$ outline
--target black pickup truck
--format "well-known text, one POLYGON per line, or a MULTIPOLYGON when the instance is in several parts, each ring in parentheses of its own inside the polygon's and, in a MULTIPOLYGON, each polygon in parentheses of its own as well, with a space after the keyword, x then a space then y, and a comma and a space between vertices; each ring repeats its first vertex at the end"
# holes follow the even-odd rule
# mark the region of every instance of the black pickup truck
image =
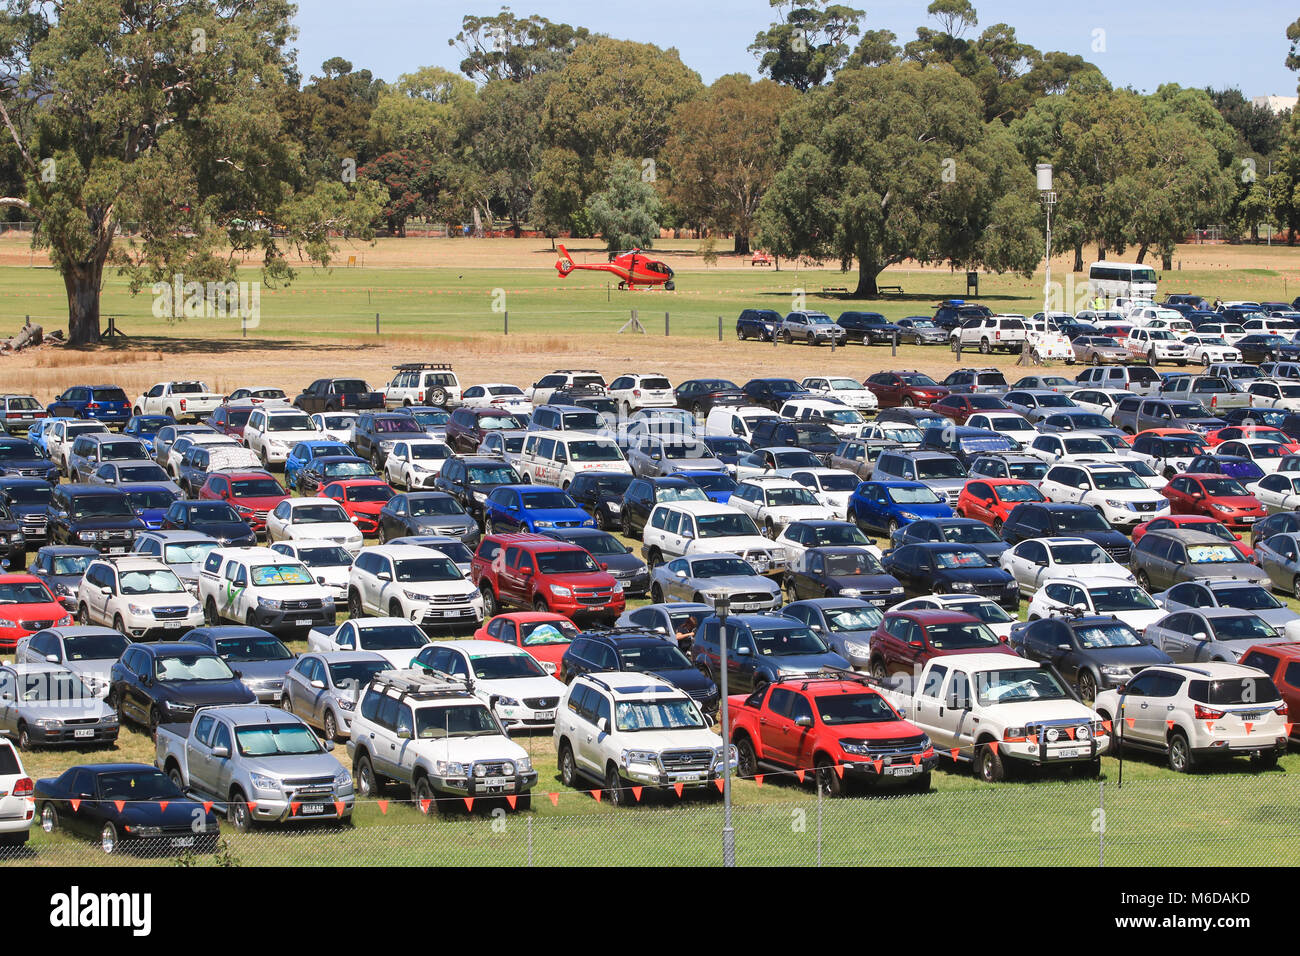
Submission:
POLYGON ((380 391, 371 391, 367 382, 358 379, 326 378, 315 381, 292 401, 294 405, 309 414, 320 412, 375 410, 384 408, 384 393, 380 391))

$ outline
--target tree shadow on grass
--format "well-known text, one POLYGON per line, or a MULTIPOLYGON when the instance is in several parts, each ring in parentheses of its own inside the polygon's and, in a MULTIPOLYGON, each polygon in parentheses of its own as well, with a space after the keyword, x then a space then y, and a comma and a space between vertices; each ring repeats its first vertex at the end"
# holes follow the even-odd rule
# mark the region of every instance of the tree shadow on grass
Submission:
POLYGON ((153 351, 169 354, 220 354, 250 352, 281 351, 293 351, 351 352, 363 349, 380 347, 382 343, 372 345, 362 344, 352 341, 313 341, 308 339, 234 338, 213 339, 209 338, 175 338, 155 336, 132 336, 119 342, 103 344, 102 349, 107 352, 153 351))

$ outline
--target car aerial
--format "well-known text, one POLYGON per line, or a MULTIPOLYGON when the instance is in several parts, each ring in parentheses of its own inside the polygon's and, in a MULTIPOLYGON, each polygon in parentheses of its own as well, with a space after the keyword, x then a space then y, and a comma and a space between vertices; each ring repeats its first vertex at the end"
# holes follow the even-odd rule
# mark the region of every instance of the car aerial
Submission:
POLYGON ((334 593, 331 588, 318 582, 308 567, 289 556, 268 548, 221 548, 211 551, 204 559, 198 582, 198 598, 202 605, 203 620, 211 627, 227 621, 265 629, 274 633, 291 633, 296 639, 307 629, 332 623, 335 616, 334 593))
POLYGON ((355 556, 363 545, 363 535, 338 502, 326 497, 284 499, 267 517, 267 533, 270 542, 299 539, 323 539, 339 545, 355 556))
POLYGON ((929 737, 905 719, 874 688, 862 680, 845 675, 792 681, 761 689, 748 696, 738 695, 731 701, 729 735, 738 753, 738 776, 752 778, 768 768, 783 771, 811 772, 820 793, 836 798, 856 784, 898 783, 918 792, 928 792, 937 755, 929 737))
POLYGON ((60 665, 43 661, 36 663, 26 661, 0 666, 0 733, 12 737, 22 751, 51 746, 109 746, 117 740, 119 729, 117 714, 79 676, 60 665))
POLYGON ((483 601, 477 590, 450 559, 436 551, 412 545, 381 545, 363 549, 354 561, 349 575, 348 606, 350 616, 355 619, 370 613, 409 620, 427 630, 476 628, 484 618, 483 601))
POLYGON ((1269 514, 1261 502, 1236 479, 1224 475, 1200 473, 1185 473, 1174 476, 1160 494, 1169 499, 1172 514, 1204 515, 1218 520, 1231 529, 1244 530, 1269 514))
POLYGON ((559 699, 565 692, 565 685, 548 674, 527 651, 493 640, 452 640, 427 646, 411 661, 411 667, 463 685, 472 694, 489 707, 506 731, 553 728, 559 699))
POLYGON ((1109 615, 1081 614, 1077 616, 1047 617, 1013 625, 1009 643, 1013 650, 1025 658, 1051 668, 1070 683, 1084 702, 1094 701, 1099 691, 1121 687, 1146 667, 1171 663, 1172 659, 1149 641, 1144 639, 1128 624, 1109 615))
POLYGON ((312 727, 320 729, 325 740, 337 740, 350 736, 352 719, 362 692, 376 675, 392 668, 391 662, 378 654, 362 651, 311 652, 298 657, 285 677, 281 705, 283 709, 301 718, 312 727))
POLYGON ((284 461, 284 472, 285 484, 296 488, 300 471, 314 459, 326 457, 334 457, 355 458, 353 451, 347 444, 335 439, 317 438, 298 442, 289 450, 284 461))
POLYGON ((359 794, 367 798, 383 797, 390 780, 408 786, 416 803, 427 811, 436 806, 441 811, 466 799, 507 799, 512 809, 523 812, 531 808, 531 791, 538 778, 526 751, 510 739, 492 711, 461 684, 416 670, 396 670, 375 675, 362 697, 346 748, 353 759, 353 773, 359 794))
POLYGON ((234 830, 247 833, 260 823, 312 822, 320 819, 349 824, 355 797, 351 774, 328 752, 333 749, 333 741, 321 742, 303 720, 281 709, 260 705, 208 707, 191 723, 157 727, 155 762, 184 793, 211 801, 214 809, 224 811, 234 830))
POLYGON ((847 515, 849 521, 865 531, 883 531, 891 535, 904 524, 925 518, 951 518, 955 514, 950 506, 926 484, 916 481, 891 481, 864 481, 854 492, 849 501, 847 515))
POLYGON ((286 676, 297 657, 274 635, 259 628, 240 625, 220 625, 195 628, 183 636, 186 642, 202 645, 217 653, 257 697, 260 703, 277 706, 282 702, 286 676))
POLYGON ((152 734, 160 723, 190 722, 198 708, 210 705, 256 703, 256 697, 215 652, 196 644, 162 642, 154 644, 131 644, 112 668, 108 703, 115 708, 120 723, 129 719, 145 727, 152 734))
POLYGON ((158 561, 140 556, 129 555, 113 559, 97 559, 88 565, 76 597, 78 621, 83 626, 94 624, 107 626, 136 640, 155 640, 178 636, 203 622, 202 607, 170 567, 158 561))
POLYGON ((904 595, 903 586, 897 578, 886 572, 878 558, 866 548, 853 546, 825 547, 810 547, 791 561, 783 580, 783 586, 791 601, 797 601, 832 597, 858 600, 881 609, 901 599, 904 595))
POLYGON ((523 611, 498 614, 474 633, 475 640, 492 640, 524 649, 536 659, 547 674, 558 674, 563 655, 571 643, 580 633, 578 627, 566 616, 550 612, 523 611))
POLYGON ((1015 578, 1006 570, 970 546, 935 543, 916 543, 898 547, 886 554, 882 564, 886 572, 894 576, 902 585, 906 595, 962 593, 978 594, 995 601, 1010 610, 1019 610, 1019 596, 1015 578))
POLYGON ((580 788, 585 778, 602 786, 604 797, 618 807, 642 798, 643 788, 664 789, 672 787, 695 790, 710 786, 736 764, 735 747, 725 746, 722 738, 711 730, 696 704, 685 693, 651 674, 590 673, 574 680, 561 700, 553 735, 562 783, 568 787, 580 788))
MULTIPOLYGON (((747 693, 788 678, 797 678, 819 673, 826 668, 850 669, 849 661, 831 649, 827 642, 802 621, 778 616, 739 614, 727 618, 728 664, 729 688, 747 693)), ((704 619, 697 629, 690 653, 692 662, 711 679, 721 671, 721 650, 719 645, 720 623, 715 616, 704 619)))
POLYGON ((1067 575, 1045 579, 1028 605, 1027 619, 1031 621, 1046 617, 1071 617, 1082 615, 1110 616, 1122 621, 1138 633, 1142 633, 1149 624, 1164 616, 1164 612, 1151 596, 1131 581, 1119 578, 1106 577, 1102 571, 1094 575, 1073 576, 1067 575))
MULTIPOLYGON (((162 523, 162 529, 198 532, 212 537, 224 546, 251 547, 257 544, 257 535, 250 522, 244 519, 229 502, 220 500, 176 500, 168 509, 162 523)), ((284 499, 279 507, 290 500, 284 499)))
POLYGON ((1000 534, 1005 521, 1015 507, 1026 502, 1042 502, 1046 500, 1043 494, 1033 483, 1013 478, 985 478, 973 474, 964 487, 957 501, 956 513, 964 518, 978 520, 990 526, 994 532, 1000 534))
MULTIPOLYGON (((1148 531, 1133 547, 1131 562, 1138 584, 1150 593, 1169 588, 1183 581, 1201 578, 1234 578, 1268 585, 1270 575, 1250 561, 1234 542, 1228 542, 1214 535, 1187 529, 1148 531)), ((1262 544, 1256 544, 1257 561, 1262 544)))
POLYGON ((893 547, 917 543, 941 543, 961 545, 972 548, 994 563, 1009 546, 986 524, 976 519, 955 517, 944 519, 925 519, 904 525, 895 531, 890 540, 893 547))
POLYGON ((1100 693, 1095 706, 1105 719, 1113 720, 1121 735, 1116 739, 1126 747, 1163 753, 1174 771, 1188 773, 1209 762, 1233 756, 1248 755, 1259 768, 1274 767, 1287 746, 1288 707, 1272 680, 1259 670, 1232 662, 1208 661, 1196 664, 1159 665, 1147 669, 1121 688, 1100 693), (1147 715, 1158 708, 1159 720, 1147 715))
POLYGON ((175 857, 188 852, 211 854, 217 851, 220 827, 211 805, 185 795, 167 775, 153 766, 135 763, 103 763, 74 766, 57 777, 36 780, 32 795, 41 826, 46 835, 61 831, 96 842, 106 855, 129 853, 141 857, 175 857))
POLYGON ((1039 489, 1051 502, 1080 503, 1094 507, 1115 528, 1130 528, 1144 521, 1169 513, 1171 505, 1168 496, 1153 490, 1132 471, 1115 464, 1090 464, 1079 462, 1052 465, 1044 476, 1039 489))
POLYGON ((737 612, 774 610, 782 604, 781 587, 765 575, 759 573, 744 560, 730 553, 702 553, 696 552, 656 567, 652 573, 651 600, 655 603, 677 600, 713 605, 719 597, 725 596, 737 612))
POLYGON ((1132 583, 1136 580, 1133 574, 1120 564, 1100 545, 1085 537, 1057 536, 1023 540, 1004 553, 1000 560, 1001 566, 1013 576, 1025 596, 1030 597, 1051 578, 1088 576, 1114 578, 1132 583))

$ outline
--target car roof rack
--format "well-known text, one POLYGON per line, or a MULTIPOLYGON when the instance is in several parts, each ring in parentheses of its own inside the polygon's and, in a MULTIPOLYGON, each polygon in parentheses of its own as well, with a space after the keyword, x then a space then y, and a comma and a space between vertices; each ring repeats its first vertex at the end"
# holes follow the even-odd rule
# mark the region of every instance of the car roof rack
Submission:
POLYGON ((405 363, 392 366, 392 370, 407 371, 419 371, 423 370, 450 371, 453 367, 451 363, 433 363, 417 362, 415 363, 405 363))
POLYGON ((848 669, 828 665, 824 665, 820 670, 812 674, 790 675, 777 678, 774 683, 800 684, 800 690, 806 690, 811 684, 830 682, 850 682, 875 690, 888 686, 885 682, 873 677, 848 669))
POLYGON ((372 677, 370 686, 383 692, 391 690, 398 692, 398 700, 424 700, 454 698, 464 698, 468 692, 468 681, 458 681, 440 672, 430 673, 418 668, 407 668, 382 671, 372 677))

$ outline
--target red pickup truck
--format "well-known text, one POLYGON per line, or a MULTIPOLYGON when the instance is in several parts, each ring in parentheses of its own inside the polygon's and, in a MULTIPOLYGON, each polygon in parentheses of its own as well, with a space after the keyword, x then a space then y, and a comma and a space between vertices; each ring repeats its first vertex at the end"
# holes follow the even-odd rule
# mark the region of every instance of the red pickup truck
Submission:
POLYGON ((484 598, 486 617, 491 617, 510 607, 562 614, 572 620, 596 620, 610 625, 624 612, 626 603, 621 584, 613 575, 601 569, 583 547, 543 536, 526 533, 487 534, 481 541, 472 559, 470 577, 484 598))
POLYGON ((750 695, 729 696, 729 738, 738 750, 738 775, 752 778, 766 767, 776 771, 811 770, 823 795, 840 796, 850 783, 896 781, 923 792, 928 791, 936 753, 928 735, 902 717, 872 686, 870 679, 846 673, 823 676, 795 677, 762 687, 750 695))

